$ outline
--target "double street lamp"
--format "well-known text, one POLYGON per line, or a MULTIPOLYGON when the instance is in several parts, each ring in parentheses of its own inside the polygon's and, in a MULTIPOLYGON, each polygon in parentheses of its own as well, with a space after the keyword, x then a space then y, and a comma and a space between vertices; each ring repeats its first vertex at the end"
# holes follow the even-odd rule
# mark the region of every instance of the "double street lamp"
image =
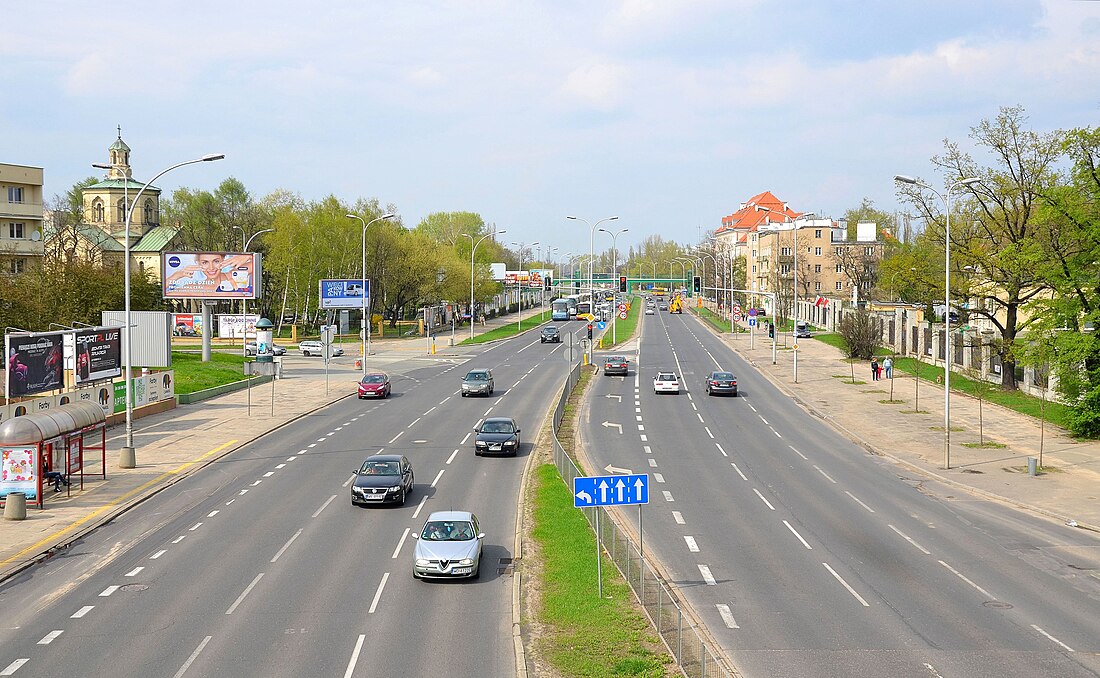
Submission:
MULTIPOLYGON (((522 306, 524 286, 520 276, 523 270, 525 252, 529 249, 540 245, 540 241, 536 241, 529 244, 518 242, 511 242, 512 245, 518 247, 519 257, 519 269, 517 273, 517 295, 518 299, 517 330, 522 330, 522 306)), ((528 287, 530 283, 530 278, 528 278, 528 287)))
MULTIPOLYGON (((617 281, 618 277, 617 260, 617 252, 616 245, 617 237, 623 233, 628 232, 630 228, 624 228, 614 232, 607 229, 599 228, 600 231, 610 234, 612 238, 613 278, 617 281)), ((612 313, 614 314, 612 318, 613 338, 612 344, 617 343, 617 338, 616 334, 618 311, 617 307, 612 307, 612 313)), ((595 308, 595 300, 593 300, 593 308, 595 308)))
MULTIPOLYGON (((362 257, 361 261, 362 281, 362 317, 361 324, 362 328, 361 347, 362 354, 361 365, 363 375, 367 374, 367 359, 370 349, 370 319, 368 315, 368 297, 366 269, 366 235, 367 229, 371 224, 394 217, 395 213, 386 213, 368 222, 356 214, 346 214, 346 218, 358 220, 363 224, 362 231, 362 257)), ((326 349, 325 356, 329 354, 326 349)))
MULTIPOLYGON (((599 220, 590 225, 590 245, 588 267, 588 286, 591 291, 590 300, 593 304, 595 295, 593 276, 594 244, 594 234, 597 226, 604 222, 618 220, 619 216, 611 216, 599 220)), ((586 225, 590 223, 582 218, 574 216, 565 217, 570 220, 578 220, 584 222, 586 225)))
POLYGON ((467 233, 462 233, 463 236, 470 238, 472 246, 471 251, 470 278, 470 338, 472 343, 474 336, 474 305, 475 301, 474 296, 474 256, 477 246, 486 239, 498 234, 503 234, 507 232, 505 228, 502 230, 491 232, 474 241, 474 236, 467 233))

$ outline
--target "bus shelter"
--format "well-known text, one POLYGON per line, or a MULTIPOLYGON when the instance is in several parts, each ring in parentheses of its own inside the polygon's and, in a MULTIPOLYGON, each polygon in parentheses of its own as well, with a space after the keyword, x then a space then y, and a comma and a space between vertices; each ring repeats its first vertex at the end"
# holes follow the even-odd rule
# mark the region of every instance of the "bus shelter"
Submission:
POLYGON ((82 490, 85 473, 85 451, 101 452, 101 475, 106 478, 105 416, 100 406, 89 403, 72 403, 40 412, 12 418, 0 425, 0 499, 5 502, 9 493, 20 492, 25 495, 28 503, 36 503, 39 509, 43 508, 43 488, 53 483, 64 484, 69 495, 76 473, 82 490))

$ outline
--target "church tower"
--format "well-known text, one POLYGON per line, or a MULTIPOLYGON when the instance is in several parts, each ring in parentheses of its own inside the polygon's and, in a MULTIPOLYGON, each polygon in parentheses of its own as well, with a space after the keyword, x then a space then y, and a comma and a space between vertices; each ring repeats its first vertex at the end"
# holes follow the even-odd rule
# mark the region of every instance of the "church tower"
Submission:
MULTIPOLYGON (((84 223, 94 226, 119 243, 125 245, 125 226, 127 209, 138 197, 138 192, 147 185, 133 179, 130 163, 130 147, 122 140, 120 126, 117 137, 108 150, 110 168, 106 179, 83 189, 84 223)), ((130 233, 130 245, 134 245, 147 233, 160 225, 159 189, 150 185, 145 189, 133 211, 130 233)))

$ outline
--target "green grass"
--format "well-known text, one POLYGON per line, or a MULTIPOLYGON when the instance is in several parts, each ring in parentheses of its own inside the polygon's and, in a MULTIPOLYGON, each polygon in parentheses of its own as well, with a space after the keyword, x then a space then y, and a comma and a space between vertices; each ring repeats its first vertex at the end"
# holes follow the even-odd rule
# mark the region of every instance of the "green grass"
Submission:
POLYGON ((244 357, 235 353, 224 353, 212 352, 210 362, 203 363, 201 353, 172 351, 172 368, 175 372, 175 393, 186 394, 246 379, 243 370, 244 357))
POLYGON ((544 632, 538 640, 540 652, 560 675, 592 677, 621 676, 660 677, 667 676, 666 666, 672 666, 672 660, 666 653, 653 649, 662 647, 648 620, 632 606, 632 591, 611 563, 605 562, 602 569, 604 599, 598 597, 595 535, 580 510, 574 508, 572 497, 552 463, 538 467, 534 495, 534 522, 533 537, 538 544, 543 569, 540 588, 541 600, 537 615, 544 632))
POLYGON ((476 334, 472 341, 469 337, 457 343, 461 345, 478 344, 500 339, 516 336, 522 332, 536 327, 548 321, 550 317, 550 310, 544 310, 537 315, 526 318, 521 321, 512 322, 481 334, 476 334))
MULTIPOLYGON (((622 344, 632 338, 636 330, 645 303, 638 297, 632 297, 629 312, 626 320, 617 320, 617 324, 614 332, 616 340, 614 344, 604 343, 604 347, 616 346, 622 344)), ((612 337, 611 330, 611 324, 609 321, 608 328, 602 337, 609 343, 612 337)))
POLYGON ((725 333, 731 332, 731 324, 728 320, 704 307, 692 309, 698 313, 698 315, 709 323, 718 330, 725 333))

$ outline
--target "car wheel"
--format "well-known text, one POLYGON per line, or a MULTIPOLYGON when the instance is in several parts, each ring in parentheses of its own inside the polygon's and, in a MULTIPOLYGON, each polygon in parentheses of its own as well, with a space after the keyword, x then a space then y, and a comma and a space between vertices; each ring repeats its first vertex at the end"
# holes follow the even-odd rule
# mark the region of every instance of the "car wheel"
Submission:
POLYGON ((476 447, 474 451, 475 452, 475 456, 482 456, 482 454, 476 447))
POLYGON ((399 496, 399 497, 397 502, 399 506, 404 506, 406 500, 407 494, 404 488, 399 496))

